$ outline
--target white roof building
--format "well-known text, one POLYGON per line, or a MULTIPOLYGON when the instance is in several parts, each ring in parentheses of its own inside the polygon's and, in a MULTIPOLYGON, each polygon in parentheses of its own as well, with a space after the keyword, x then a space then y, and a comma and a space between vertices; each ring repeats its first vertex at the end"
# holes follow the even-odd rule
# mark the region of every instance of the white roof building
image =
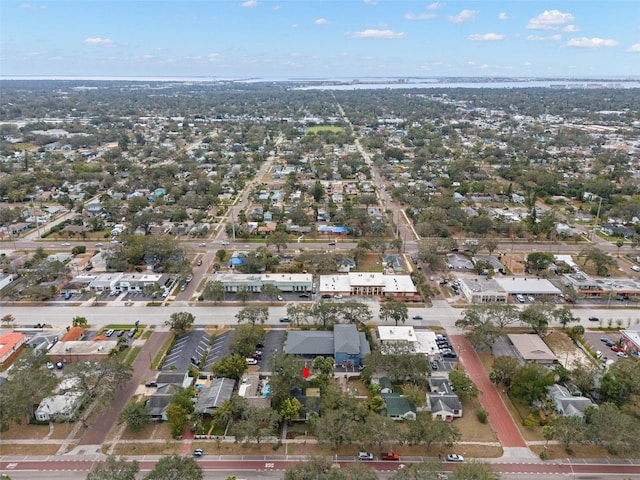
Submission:
POLYGON ((381 353, 390 352, 394 352, 398 350, 413 352, 415 352, 418 345, 418 339, 412 326, 378 326, 378 335, 382 345, 381 353))
POLYGON ((527 278, 529 277, 514 277, 510 278, 506 277, 495 278, 495 282, 505 291, 511 295, 521 294, 524 295, 548 295, 559 296, 562 292, 548 280, 537 277, 527 278))
POLYGON ((64 394, 47 397, 42 400, 35 413, 35 417, 41 421, 47 421, 58 418, 69 420, 73 420, 81 405, 83 394, 79 392, 68 392, 64 394))

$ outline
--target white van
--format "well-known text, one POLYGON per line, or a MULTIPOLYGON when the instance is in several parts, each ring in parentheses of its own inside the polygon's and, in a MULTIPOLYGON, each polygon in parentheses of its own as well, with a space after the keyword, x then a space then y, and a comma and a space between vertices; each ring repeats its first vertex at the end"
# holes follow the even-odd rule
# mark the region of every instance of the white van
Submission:
POLYGON ((632 268, 631 269, 636 272, 640 272, 640 266, 634 265, 630 267, 632 268))

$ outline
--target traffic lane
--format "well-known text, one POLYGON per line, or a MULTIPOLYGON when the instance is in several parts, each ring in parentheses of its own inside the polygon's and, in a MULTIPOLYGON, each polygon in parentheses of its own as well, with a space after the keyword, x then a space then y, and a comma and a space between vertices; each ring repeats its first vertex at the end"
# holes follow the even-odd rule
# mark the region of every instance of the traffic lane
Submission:
MULTIPOLYGON (((492 458, 490 464, 495 471, 500 473, 543 474, 561 474, 565 475, 580 474, 601 474, 634 475, 637 479, 640 464, 576 463, 559 463, 555 460, 549 462, 531 463, 501 463, 492 458)), ((203 470, 216 471, 223 470, 253 472, 264 472, 283 471, 306 461, 305 459, 295 460, 269 460, 269 456, 262 459, 247 459, 242 456, 229 460, 217 456, 205 457, 196 460, 203 470)), ((30 460, 0 461, 0 471, 7 472, 30 471, 91 471, 99 461, 67 460, 44 459, 46 460, 30 460)), ((334 462, 342 467, 357 463, 362 463, 378 471, 395 471, 417 461, 404 461, 401 456, 400 461, 375 461, 341 460, 334 462)), ((157 460, 147 460, 143 458, 130 457, 139 461, 140 471, 149 471, 154 468, 157 460)), ((458 464, 443 462, 441 471, 452 472, 458 464)))

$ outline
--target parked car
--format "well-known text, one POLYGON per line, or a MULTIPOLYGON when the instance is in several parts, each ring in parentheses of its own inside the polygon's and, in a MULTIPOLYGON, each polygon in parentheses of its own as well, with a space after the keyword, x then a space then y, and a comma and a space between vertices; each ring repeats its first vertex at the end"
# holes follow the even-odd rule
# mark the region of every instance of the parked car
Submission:
POLYGON ((198 448, 193 451, 193 456, 196 457, 202 457, 204 453, 203 450, 198 448))
POLYGON ((599 322, 599 318, 597 317, 589 317, 588 320, 592 322, 599 322))
POLYGON ((116 335, 118 336, 116 337, 120 337, 124 335, 125 331, 123 330, 119 330, 116 335))
POLYGON ((64 299, 67 300, 71 299, 72 295, 72 293, 66 293, 64 299))
POLYGON ((280 295, 278 295, 277 298, 278 301, 282 301, 285 299, 280 295))
POLYGON ((258 364, 258 360, 254 358, 248 357, 250 358, 246 358, 247 365, 256 365, 258 364))
POLYGON ((357 457, 358 460, 373 460, 374 458, 373 454, 369 452, 360 451, 362 452, 358 452, 357 457))
POLYGON ((104 334, 105 336, 110 337, 113 335, 114 331, 113 329, 108 329, 104 334))
POLYGON ((535 298, 532 296, 528 296, 527 298, 530 303, 534 303, 535 302, 535 298))
POLYGON ((290 319, 287 317, 281 317, 279 320, 279 322, 284 323, 290 323, 290 319))
POLYGON ((299 298, 309 298, 310 296, 309 294, 305 293, 301 293, 300 295, 299 293, 299 298))
POLYGON ((525 303, 525 297, 523 295, 519 294, 517 294, 516 297, 517 301, 521 303, 525 303))
POLYGON ((609 342, 611 341, 606 337, 602 337, 601 336, 600 341, 604 343, 609 342))
POLYGON ((438 370, 438 363, 435 361, 431 361, 430 364, 432 370, 438 370))
POLYGON ((628 358, 628 356, 625 352, 621 351, 616 352, 616 354, 618 357, 624 358, 628 358))
POLYGON ((55 365, 58 370, 62 370, 64 368, 64 364, 61 362, 56 362, 56 364, 55 365))
POLYGON ((457 354, 456 354, 453 352, 449 352, 444 354, 443 353, 443 358, 453 358, 453 359, 457 358, 457 354))
POLYGON ((455 462, 462 462, 464 461, 464 457, 460 455, 456 454, 449 454, 446 456, 446 460, 448 461, 455 462))
POLYGON ((390 461, 397 461, 399 460, 399 456, 397 453, 393 452, 383 452, 379 455, 381 460, 390 461))
POLYGON ((150 382, 146 382, 145 385, 147 387, 158 387, 157 382, 153 381, 148 381, 150 382))
POLYGON ((420 315, 415 315, 411 318, 414 320, 423 320, 423 317, 420 315))
POLYGON ((337 299, 342 299, 343 297, 342 295, 338 294, 339 295, 334 295, 334 298, 337 299))
POLYGON ((332 298, 330 294, 324 294, 320 297, 323 299, 328 299, 332 298))
POLYGON ((53 370, 55 367, 53 363, 52 362, 48 362, 47 361, 46 366, 49 370, 53 370))
POLYGON ((614 346, 610 347, 612 351, 617 352, 622 352, 623 350, 618 347, 619 346, 613 345, 614 346))

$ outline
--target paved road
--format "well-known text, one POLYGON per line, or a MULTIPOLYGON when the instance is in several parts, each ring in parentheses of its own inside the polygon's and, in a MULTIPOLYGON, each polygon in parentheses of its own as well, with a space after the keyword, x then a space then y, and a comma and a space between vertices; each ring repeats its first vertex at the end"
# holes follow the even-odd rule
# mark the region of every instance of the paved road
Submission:
POLYGON ((168 332, 161 332, 155 331, 146 341, 144 345, 138 354, 132 365, 133 371, 132 377, 125 387, 115 392, 114 398, 107 407, 103 408, 100 413, 86 430, 79 442, 79 445, 95 446, 99 449, 106 439, 109 433, 116 424, 118 415, 127 403, 139 385, 145 380, 156 374, 156 372, 150 370, 150 364, 153 359, 164 343, 168 336, 168 332))
MULTIPOLYGON (((628 478, 632 475, 638 478, 639 464, 621 463, 617 464, 601 463, 594 464, 574 463, 560 463, 552 462, 522 463, 510 463, 492 462, 492 466, 496 471, 508 474, 512 473, 545 475, 550 474, 562 474, 567 476, 581 474, 611 474, 624 475, 628 478)), ((234 471, 240 474, 253 472, 270 473, 286 470, 302 460, 283 460, 277 457, 254 457, 230 458, 216 456, 197 461, 205 471, 224 470, 234 471)), ((89 472, 95 465, 95 461, 79 460, 16 460, 8 461, 3 459, 0 463, 0 471, 7 472, 16 472, 29 470, 70 471, 80 471, 89 472)), ((400 469, 409 462, 404 461, 396 462, 383 462, 375 461, 366 463, 369 467, 379 471, 394 471, 400 469)), ((138 460, 142 471, 150 471, 157 460, 143 459, 138 460)), ((455 468, 455 464, 443 463, 442 470, 450 472, 455 468)), ((354 463, 354 461, 340 461, 336 462, 342 467, 354 463)))
POLYGON ((489 423, 496 433, 503 448, 516 447, 527 448, 527 444, 517 427, 510 413, 498 393, 494 384, 489 380, 489 376, 480 359, 467 339, 462 335, 451 335, 450 337, 467 374, 479 390, 479 401, 488 414, 489 423))

